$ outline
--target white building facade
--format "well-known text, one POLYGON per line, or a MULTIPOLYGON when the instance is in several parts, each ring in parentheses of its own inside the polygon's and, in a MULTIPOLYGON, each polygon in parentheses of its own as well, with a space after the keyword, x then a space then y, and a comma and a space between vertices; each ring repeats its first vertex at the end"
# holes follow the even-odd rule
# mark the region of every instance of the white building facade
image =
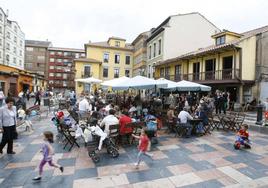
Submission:
POLYGON ((201 47, 210 45, 214 44, 214 40, 210 36, 221 31, 219 29, 202 15, 200 13, 194 12, 195 13, 182 14, 171 16, 169 17, 156 28, 152 30, 151 34, 147 40, 147 62, 146 73, 148 77, 153 78, 154 72, 154 64, 158 62, 177 57, 177 56, 196 50, 201 47))
POLYGON ((8 19, 8 15, 3 11, 1 7, 0 8, 0 64, 2 64, 14 67, 21 69, 24 69, 24 51, 25 35, 21 30, 17 22, 16 21, 12 21, 8 19))

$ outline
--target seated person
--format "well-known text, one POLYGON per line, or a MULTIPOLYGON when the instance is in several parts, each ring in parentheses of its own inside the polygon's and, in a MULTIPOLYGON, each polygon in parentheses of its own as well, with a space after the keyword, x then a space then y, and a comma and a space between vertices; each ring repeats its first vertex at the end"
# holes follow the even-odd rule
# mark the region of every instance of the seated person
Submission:
POLYGON ((119 120, 116 118, 115 113, 116 113, 114 109, 110 109, 109 111, 109 115, 108 115, 104 118, 100 124, 101 129, 102 128, 104 127, 104 132, 108 134, 106 135, 109 135, 110 131, 109 129, 110 125, 114 125, 119 124, 119 120))
POLYGON ((208 124, 208 119, 207 115, 204 110, 200 105, 197 109, 195 114, 196 118, 202 119, 202 123, 201 121, 197 126, 196 131, 197 134, 203 134, 205 133, 203 127, 204 126, 208 124))
POLYGON ((90 125, 91 126, 96 126, 98 124, 99 116, 99 112, 95 111, 94 111, 90 117, 88 122, 90 125))
POLYGON ((78 109, 80 114, 82 115, 86 114, 91 111, 92 111, 92 105, 91 105, 86 97, 83 97, 81 101, 79 103, 78 109))
POLYGON ((127 124, 132 122, 132 120, 129 116, 129 113, 127 111, 123 111, 121 117, 119 119, 120 135, 131 134, 133 130, 132 129, 131 127, 126 127, 127 124))
POLYGON ((243 140, 248 142, 249 141, 249 137, 248 126, 247 124, 243 124, 241 127, 241 129, 237 132, 237 136, 238 136, 243 139, 243 140))
POLYGON ((149 111, 147 115, 145 117, 146 126, 147 128, 146 127, 148 137, 151 138, 155 136, 156 135, 157 127, 157 118, 152 114, 155 114, 151 111, 149 111))
POLYGON ((180 121, 180 125, 183 127, 187 128, 188 130, 186 134, 186 137, 190 137, 191 135, 192 129, 192 125, 187 121, 189 120, 193 120, 193 118, 189 113, 187 110, 187 107, 184 107, 182 111, 179 113, 178 118, 180 121))

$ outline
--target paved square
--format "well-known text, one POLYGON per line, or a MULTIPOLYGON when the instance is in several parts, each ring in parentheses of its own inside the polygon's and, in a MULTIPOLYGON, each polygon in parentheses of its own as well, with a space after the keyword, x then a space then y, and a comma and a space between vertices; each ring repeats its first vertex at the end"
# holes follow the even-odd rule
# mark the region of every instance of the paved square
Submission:
POLYGON ((15 150, 17 154, 13 156, 4 154, 0 158, 0 188, 21 187, 25 187, 29 188, 34 187, 62 187, 66 188, 76 187, 80 188, 87 187, 95 187, 99 188, 112 187, 125 188, 146 187, 150 188, 199 187, 213 188, 222 187, 268 187, 268 136, 266 135, 251 131, 251 138, 253 142, 253 146, 251 150, 233 150, 234 133, 228 133, 221 131, 215 131, 210 135, 186 139, 180 138, 175 138, 173 134, 168 135, 164 133, 160 133, 159 144, 153 146, 151 151, 154 155, 153 162, 149 159, 145 158, 141 164, 139 169, 135 169, 134 164, 136 159, 137 151, 136 146, 131 146, 120 148, 120 156, 115 159, 109 157, 103 148, 101 155, 101 161, 95 165, 88 156, 81 139, 80 144, 80 148, 75 147, 69 152, 63 149, 63 143, 56 141, 53 146, 55 150, 54 161, 66 167, 64 173, 45 165, 43 179, 39 182, 33 182, 32 178, 36 176, 38 172, 38 165, 43 156, 39 152, 42 141, 42 132, 46 130, 51 130, 56 133, 56 130, 49 118, 44 118, 40 121, 33 121, 34 125, 34 131, 30 133, 21 132, 18 140, 15 141, 15 150))

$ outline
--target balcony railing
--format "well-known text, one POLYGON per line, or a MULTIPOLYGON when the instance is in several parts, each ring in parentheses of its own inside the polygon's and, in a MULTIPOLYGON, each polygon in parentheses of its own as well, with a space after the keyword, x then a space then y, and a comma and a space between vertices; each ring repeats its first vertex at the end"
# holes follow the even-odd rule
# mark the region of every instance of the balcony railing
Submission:
POLYGON ((81 77, 84 78, 92 77, 93 76, 93 72, 81 72, 81 77))
MULTIPOLYGON (((161 75, 159 76, 166 79, 170 80, 175 81, 177 82, 182 80, 195 81, 208 81, 230 80, 234 80, 237 78, 235 77, 240 77, 239 73, 239 69, 222 69, 224 70, 210 71, 195 73, 186 74, 172 75, 161 75)), ((156 79, 159 78, 159 77, 155 77, 156 79)))

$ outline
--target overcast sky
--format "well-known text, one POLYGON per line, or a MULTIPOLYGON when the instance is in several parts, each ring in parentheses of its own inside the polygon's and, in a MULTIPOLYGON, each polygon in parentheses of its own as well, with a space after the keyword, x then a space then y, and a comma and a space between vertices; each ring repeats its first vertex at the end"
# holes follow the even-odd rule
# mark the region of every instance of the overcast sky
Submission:
POLYGON ((9 19, 18 21, 20 26, 26 35, 26 39, 45 40, 53 41, 53 46, 83 48, 84 44, 90 40, 94 42, 107 40, 111 36, 116 36, 125 38, 128 42, 132 42, 138 34, 151 28, 159 25, 168 16, 180 13, 199 12, 221 29, 227 29, 237 32, 241 32, 263 26, 268 24, 268 0, 223 0, 219 1, 215 0, 0 0, 0 6, 5 10, 9 9, 9 19))

